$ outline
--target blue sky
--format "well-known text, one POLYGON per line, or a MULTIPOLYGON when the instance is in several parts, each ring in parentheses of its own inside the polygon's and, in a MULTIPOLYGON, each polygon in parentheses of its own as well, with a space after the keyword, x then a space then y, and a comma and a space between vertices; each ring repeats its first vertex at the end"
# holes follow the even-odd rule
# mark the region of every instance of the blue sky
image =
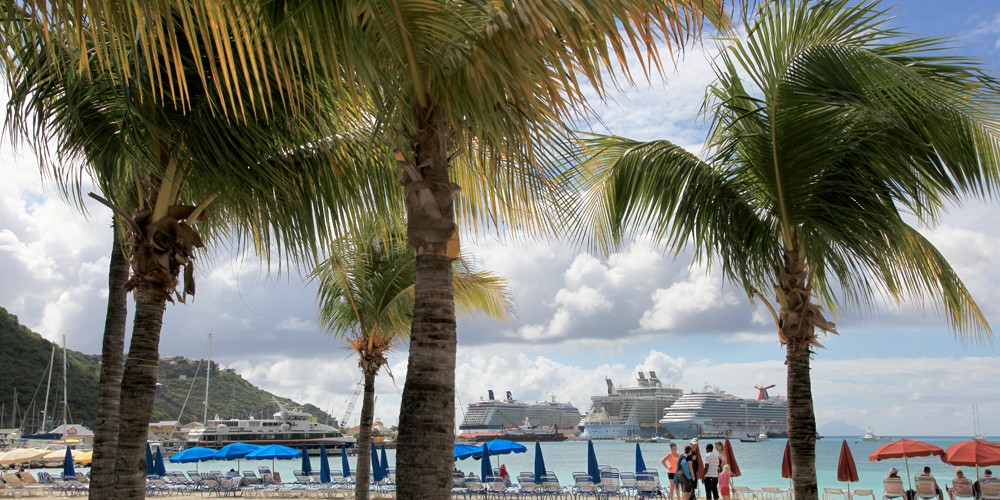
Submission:
MULTIPOLYGON (((711 270, 689 268, 690 255, 671 260, 641 238, 608 259, 590 255, 554 241, 512 246, 490 238, 462 240, 481 266, 509 277, 517 300, 517 318, 504 324, 460 318, 458 397, 463 405, 485 396, 486 389, 511 390, 517 398, 532 401, 555 396, 587 410, 590 395, 603 391, 605 375, 620 385, 630 385, 637 370, 656 370, 661 378, 689 391, 710 384, 749 398, 756 383, 777 384, 772 394, 784 392, 783 352, 763 311, 752 307, 737 288, 723 284, 711 270)), ((958 343, 935 312, 906 306, 860 317, 848 313, 836 319, 842 335, 827 337, 814 362, 813 376, 818 424, 840 420, 887 435, 969 435, 972 431, 971 404, 977 401, 985 433, 1000 435, 1000 366, 996 347, 958 343)), ((215 331, 214 358, 266 389, 327 408, 339 416, 357 379, 356 365, 338 343, 318 330, 312 289, 295 272, 266 277, 254 256, 215 249, 210 259, 201 260, 198 297, 191 304, 168 307, 160 352, 167 355, 205 356, 208 330, 215 331)), ((5 142, 0 159, 0 265, 7 286, 0 287, 0 303, 30 327, 53 340, 67 334, 70 348, 98 353, 106 292, 107 255, 110 243, 109 216, 102 207, 89 203, 89 219, 77 214, 40 182, 36 163, 24 147, 15 152, 5 142)), ((665 83, 641 84, 597 108, 605 128, 594 129, 640 139, 666 138, 697 151, 705 134, 695 117, 711 73, 705 57, 714 51, 711 41, 692 49, 665 83)), ((1000 269, 996 269, 999 214, 996 202, 958 207, 939 225, 924 231, 954 264, 995 326, 1000 320, 1000 306, 992 301, 1000 292, 1000 269)), ((918 33, 955 37, 960 53, 979 56, 994 75, 1000 67, 1000 1, 894 1, 895 23, 918 33)), ((405 349, 391 358, 395 384, 380 376, 377 415, 389 424, 395 422, 405 369, 405 349)))

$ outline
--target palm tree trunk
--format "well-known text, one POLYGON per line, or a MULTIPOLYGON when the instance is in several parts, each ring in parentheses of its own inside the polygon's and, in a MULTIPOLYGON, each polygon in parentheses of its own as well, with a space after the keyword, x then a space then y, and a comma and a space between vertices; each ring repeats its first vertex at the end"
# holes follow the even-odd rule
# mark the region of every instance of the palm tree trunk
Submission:
POLYGON ((356 468, 356 476, 355 497, 359 500, 368 500, 371 471, 370 458, 372 442, 372 425, 374 417, 375 395, 375 374, 364 368, 364 392, 361 410, 358 440, 358 458, 356 468))
POLYGON ((145 447, 155 394, 159 353, 158 348, 166 299, 162 290, 146 282, 140 282, 134 291, 136 310, 129 353, 125 361, 121 391, 121 418, 115 472, 117 483, 117 500, 143 500, 145 496, 145 447))
POLYGON ((811 290, 807 283, 807 271, 805 255, 801 250, 797 231, 793 231, 791 239, 794 243, 792 248, 785 248, 784 267, 780 279, 780 307, 779 326, 782 340, 786 345, 788 416, 788 437, 791 454, 794 497, 798 500, 814 500, 818 498, 818 491, 815 466, 816 423, 811 392, 810 358, 816 335, 816 327, 813 321, 816 311, 811 302, 811 290))
POLYGON ((121 388, 127 315, 127 293, 125 284, 129 276, 129 265, 126 259, 119 236, 119 227, 118 216, 112 218, 113 240, 109 269, 109 294, 103 338, 97 416, 94 440, 94 451, 90 478, 89 499, 114 500, 115 496, 114 471, 119 423, 119 403, 121 388))
POLYGON ((404 183, 407 187, 408 240, 415 253, 415 298, 407 372, 400 411, 397 460, 397 498, 405 499, 449 498, 453 468, 455 371, 457 342, 453 287, 452 264, 448 244, 455 232, 453 198, 449 177, 448 161, 450 134, 443 121, 432 110, 432 105, 418 113, 413 162, 404 175, 404 183))

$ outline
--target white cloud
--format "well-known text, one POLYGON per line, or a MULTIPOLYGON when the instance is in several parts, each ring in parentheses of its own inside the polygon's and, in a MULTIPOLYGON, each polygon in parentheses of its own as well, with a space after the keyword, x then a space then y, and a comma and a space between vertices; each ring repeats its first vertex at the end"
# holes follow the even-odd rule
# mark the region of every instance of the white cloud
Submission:
POLYGON ((315 328, 311 321, 304 320, 296 316, 290 316, 275 324, 275 330, 294 331, 309 331, 315 328))
POLYGON ((713 315, 717 316, 722 310, 734 308, 744 303, 733 294, 722 290, 722 280, 704 272, 704 270, 693 268, 686 280, 673 283, 667 288, 658 288, 652 294, 653 306, 642 314, 639 323, 643 330, 652 331, 673 330, 681 326, 691 325, 697 316, 713 315))

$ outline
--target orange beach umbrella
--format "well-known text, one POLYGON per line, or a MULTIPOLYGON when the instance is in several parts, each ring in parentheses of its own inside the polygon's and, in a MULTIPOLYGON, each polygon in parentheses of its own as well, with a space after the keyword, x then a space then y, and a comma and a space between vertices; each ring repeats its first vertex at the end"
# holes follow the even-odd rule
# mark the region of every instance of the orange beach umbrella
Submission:
POLYGON ((1000 465, 1000 443, 984 441, 971 440, 957 443, 948 448, 942 457, 942 461, 951 465, 976 466, 976 477, 979 478, 979 467, 1000 465))
POLYGON ((869 455, 869 460, 872 462, 890 458, 904 458, 908 481, 908 487, 912 490, 912 483, 908 466, 908 458, 936 455, 943 456, 945 453, 943 449, 937 446, 921 441, 903 438, 885 444, 878 448, 869 455))
POLYGON ((842 443, 838 463, 837 473, 838 481, 848 482, 848 491, 847 498, 851 498, 850 487, 850 482, 857 482, 859 478, 855 462, 852 455, 847 442, 845 438, 842 443))

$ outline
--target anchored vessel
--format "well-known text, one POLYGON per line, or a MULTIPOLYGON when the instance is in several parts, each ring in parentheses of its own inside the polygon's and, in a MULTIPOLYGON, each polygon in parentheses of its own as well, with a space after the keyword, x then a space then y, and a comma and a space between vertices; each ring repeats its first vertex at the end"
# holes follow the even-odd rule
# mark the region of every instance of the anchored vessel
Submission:
POLYGON ((459 428, 461 432, 459 437, 476 440, 486 440, 501 437, 524 424, 533 427, 536 433, 550 427, 553 434, 561 437, 553 436, 550 440, 565 438, 566 434, 578 434, 577 426, 582 416, 578 408, 569 403, 556 402, 553 395, 550 401, 527 403, 513 399, 511 391, 507 391, 505 399, 495 399, 493 390, 488 390, 488 399, 469 404, 459 428))
POLYGON ((615 387, 610 379, 606 379, 607 394, 591 396, 592 405, 586 416, 580 423, 583 432, 580 437, 591 439, 624 439, 636 437, 650 438, 658 434, 657 421, 663 413, 665 409, 680 398, 683 392, 680 388, 664 387, 654 371, 650 371, 648 379, 644 372, 638 372, 637 385, 633 387, 615 387))
POLYGON ((665 411, 659 422, 663 428, 676 438, 743 436, 749 435, 756 436, 758 441, 762 430, 765 437, 787 437, 787 400, 783 397, 769 397, 767 390, 773 386, 756 386, 758 393, 757 399, 746 399, 727 393, 716 387, 706 386, 702 391, 686 393, 665 411))
POLYGON ((202 446, 210 448, 218 448, 237 442, 242 442, 262 445, 277 444, 298 448, 304 444, 311 453, 318 453, 320 443, 329 448, 346 447, 350 449, 356 447, 356 439, 345 435, 336 427, 320 423, 309 413, 297 410, 289 410, 282 408, 269 419, 221 419, 217 416, 207 422, 206 427, 190 430, 186 443, 187 447, 202 446))

